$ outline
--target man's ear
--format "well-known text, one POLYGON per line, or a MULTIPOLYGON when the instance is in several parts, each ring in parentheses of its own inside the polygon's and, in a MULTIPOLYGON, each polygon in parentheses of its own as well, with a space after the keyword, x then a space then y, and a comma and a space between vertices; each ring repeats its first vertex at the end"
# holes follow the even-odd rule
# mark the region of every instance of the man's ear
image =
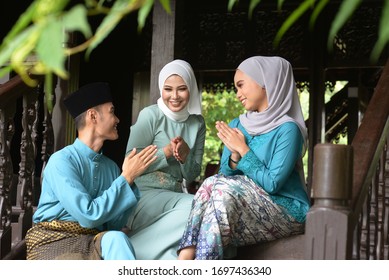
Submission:
POLYGON ((95 109, 91 108, 92 109, 88 109, 87 112, 87 117, 91 122, 95 123, 97 118, 97 111, 95 109))

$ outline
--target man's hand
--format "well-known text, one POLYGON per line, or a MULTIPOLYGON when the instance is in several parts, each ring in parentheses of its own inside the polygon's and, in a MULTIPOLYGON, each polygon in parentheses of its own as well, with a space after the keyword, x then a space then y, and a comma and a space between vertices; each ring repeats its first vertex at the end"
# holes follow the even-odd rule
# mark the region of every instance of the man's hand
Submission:
POLYGON ((155 155, 157 151, 157 146, 153 145, 148 146, 138 153, 136 153, 136 148, 133 149, 125 158, 123 162, 122 169, 122 174, 126 179, 130 185, 133 184, 134 180, 139 176, 155 161, 157 157, 155 155))

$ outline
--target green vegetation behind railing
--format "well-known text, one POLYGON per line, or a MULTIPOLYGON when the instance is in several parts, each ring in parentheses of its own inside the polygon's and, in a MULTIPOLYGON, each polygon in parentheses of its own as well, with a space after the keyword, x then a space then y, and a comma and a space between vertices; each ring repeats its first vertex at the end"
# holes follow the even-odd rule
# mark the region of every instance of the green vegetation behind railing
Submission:
POLYGON ((243 106, 237 101, 235 93, 233 89, 228 89, 224 87, 224 84, 221 84, 217 87, 216 92, 210 91, 211 92, 203 91, 202 94, 202 101, 203 113, 206 124, 206 137, 204 157, 203 156, 202 178, 206 166, 208 163, 219 162, 222 149, 222 144, 217 135, 217 131, 214 124, 219 120, 228 123, 234 118, 244 112, 243 106))

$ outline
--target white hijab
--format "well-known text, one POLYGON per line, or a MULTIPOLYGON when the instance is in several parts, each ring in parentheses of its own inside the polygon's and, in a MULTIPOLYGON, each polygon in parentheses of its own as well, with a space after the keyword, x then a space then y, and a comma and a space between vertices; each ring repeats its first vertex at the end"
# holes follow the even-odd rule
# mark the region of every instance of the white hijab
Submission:
POLYGON ((307 146, 307 130, 303 116, 291 65, 288 61, 280 57, 253 56, 243 61, 237 68, 242 71, 260 85, 266 89, 268 100, 268 107, 264 112, 249 111, 239 116, 240 121, 247 132, 251 135, 258 135, 268 132, 286 122, 295 122, 298 126, 304 139, 303 154, 305 153, 307 146))
POLYGON ((165 65, 160 72, 159 77, 159 88, 161 96, 157 101, 158 106, 166 116, 175 121, 179 122, 183 122, 188 118, 190 114, 202 114, 202 109, 201 105, 202 99, 197 86, 197 82, 195 77, 194 72, 190 64, 185 61, 177 59, 165 65), (174 112, 170 110, 162 100, 162 93, 165 81, 169 77, 174 74, 179 75, 183 79, 189 90, 189 101, 187 106, 182 110, 178 112, 174 112))

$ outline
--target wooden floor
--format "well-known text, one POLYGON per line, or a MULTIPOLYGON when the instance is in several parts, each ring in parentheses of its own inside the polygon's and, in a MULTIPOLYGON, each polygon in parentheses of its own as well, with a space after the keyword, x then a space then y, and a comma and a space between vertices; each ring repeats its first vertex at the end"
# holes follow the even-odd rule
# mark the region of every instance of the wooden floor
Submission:
POLYGON ((304 259, 304 249, 305 235, 297 235, 261 244, 249 246, 238 248, 237 253, 236 259, 241 260, 300 260, 304 259))

